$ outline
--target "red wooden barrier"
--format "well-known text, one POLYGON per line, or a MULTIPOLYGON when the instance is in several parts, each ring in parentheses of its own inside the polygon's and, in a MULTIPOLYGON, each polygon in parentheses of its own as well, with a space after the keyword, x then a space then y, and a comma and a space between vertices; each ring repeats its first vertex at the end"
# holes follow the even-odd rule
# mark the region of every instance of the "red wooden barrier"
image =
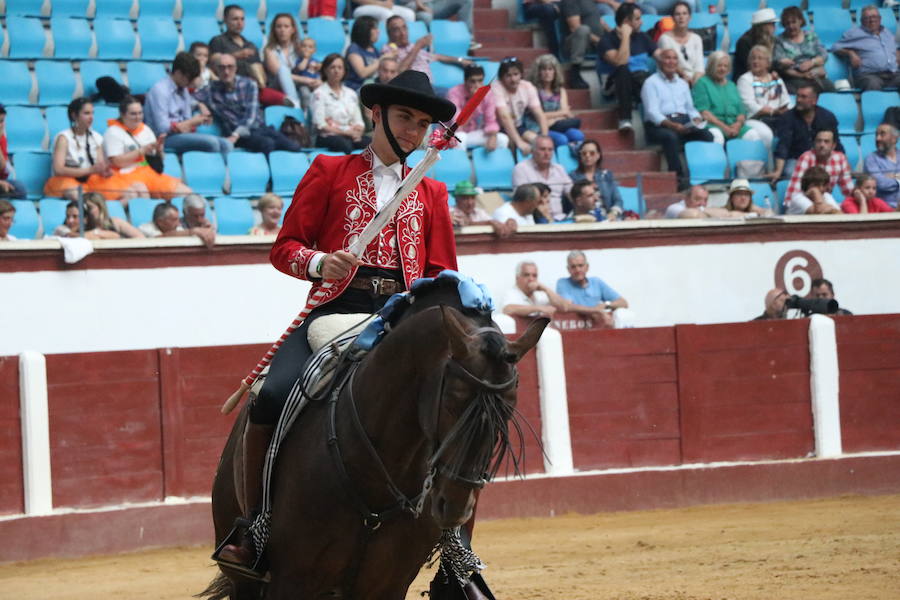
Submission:
POLYGON ((24 512, 22 456, 22 446, 19 403, 19 382, 18 356, 0 357, 0 514, 15 514, 24 512))
POLYGON ((571 330, 562 333, 564 351, 570 426, 575 468, 583 470, 601 468, 680 464, 678 408, 678 393, 674 327, 618 330, 571 330))
POLYGON ((683 459, 685 463, 737 460, 754 460, 804 457, 814 450, 810 393, 808 335, 808 319, 699 326, 685 325, 676 327, 683 459))
POLYGON ((844 452, 857 452, 875 450, 900 450, 900 315, 873 315, 836 319, 836 330, 840 371, 840 402, 843 448, 844 452))
MULTIPOLYGON (((545 472, 541 445, 540 443, 542 427, 536 355, 533 350, 518 363, 519 381, 517 400, 517 409, 527 423, 522 423, 525 448, 525 473, 538 473, 545 472)), ((514 445, 518 442, 513 434, 512 440, 514 445)), ((497 475, 508 475, 503 470, 497 475)))

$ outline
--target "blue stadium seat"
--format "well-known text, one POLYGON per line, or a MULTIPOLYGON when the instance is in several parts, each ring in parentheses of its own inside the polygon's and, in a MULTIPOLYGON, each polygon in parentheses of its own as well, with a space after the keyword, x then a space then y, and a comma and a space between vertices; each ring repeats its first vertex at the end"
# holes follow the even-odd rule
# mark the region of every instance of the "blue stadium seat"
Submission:
POLYGON ((885 112, 888 108, 894 107, 900 105, 900 95, 895 91, 866 91, 861 94, 861 106, 863 121, 862 133, 874 133, 877 127, 883 120, 885 112))
POLYGON ((751 182, 750 186, 752 190, 752 200, 754 204, 760 207, 769 209, 777 214, 778 209, 775 197, 775 193, 772 189, 769 183, 763 182, 751 182))
MULTIPOLYGON (((69 62, 41 60, 35 62, 35 72, 38 84, 38 105, 67 105, 73 98, 76 85, 75 75, 69 62)), ((0 80, 7 81, 9 80, 0 76, 0 80)))
POLYGON ((856 126, 858 119, 858 110, 857 103, 854 97, 850 94, 828 93, 824 93, 819 95, 818 105, 829 110, 835 114, 838 122, 838 129, 840 134, 853 134, 857 131, 856 126))
POLYGON ((140 0, 139 7, 139 18, 162 18, 172 20, 175 6, 175 0, 140 0))
POLYGON ((242 34, 246 39, 254 43, 258 49, 262 49, 265 45, 265 37, 259 23, 254 19, 248 17, 245 22, 246 24, 242 34))
POLYGON ((471 163, 466 152, 459 149, 452 149, 441 152, 441 159, 436 162, 429 173, 430 176, 446 185, 450 190, 459 182, 464 180, 471 181, 473 176, 471 163))
POLYGON ((9 231, 11 235, 21 240, 28 240, 35 239, 40 228, 40 219, 34 202, 30 200, 12 200, 11 202, 16 210, 13 223, 9 231))
POLYGON ((512 155, 508 150, 499 148, 492 152, 488 152, 480 146, 472 151, 472 161, 475 171, 477 185, 486 190, 511 189, 511 174, 515 164, 512 155))
POLYGON ((75 17, 85 19, 87 15, 87 11, 89 0, 52 0, 51 17, 75 17))
POLYGON ((110 76, 120 83, 123 83, 122 75, 118 64, 114 62, 87 60, 80 63, 80 72, 83 88, 83 95, 90 96, 97 92, 96 83, 96 79, 105 76, 110 76))
POLYGON ((262 195, 266 191, 270 176, 269 166, 264 154, 258 153, 243 153, 236 157, 232 156, 229 169, 231 186, 230 195, 237 197, 245 197, 262 195))
POLYGON ((714 51, 720 49, 724 41, 725 32, 725 28, 720 14, 716 13, 697 12, 692 14, 691 20, 689 24, 690 29, 695 30, 705 29, 711 27, 715 27, 716 35, 713 46, 714 51))
POLYGON ((161 204, 162 200, 147 198, 132 198, 129 202, 130 221, 136 228, 143 224, 152 222, 152 217, 153 211, 157 204, 161 204))
POLYGON ((221 154, 190 151, 182 154, 182 163, 185 182, 197 193, 208 196, 222 195, 226 174, 225 164, 221 154))
POLYGON ((121 202, 117 200, 107 200, 106 204, 110 217, 115 218, 120 218, 126 221, 128 220, 126 212, 121 202))
POLYGON ((217 233, 221 235, 247 235, 254 224, 254 215, 250 201, 246 198, 237 198, 225 196, 216 198, 215 203, 215 213, 217 229, 217 233))
POLYGON ((46 123, 39 108, 32 106, 7 106, 6 130, 9 153, 25 151, 40 151, 44 149, 43 144, 46 134, 46 123))
POLYGON ((566 144, 555 148, 556 161, 561 164, 567 173, 577 168, 578 166, 577 158, 573 155, 571 150, 566 144))
POLYGON ((433 85, 446 88, 450 88, 464 82, 464 72, 461 66, 434 61, 430 65, 432 73, 431 81, 433 85))
POLYGON ((127 63, 126 70, 131 93, 138 94, 144 94, 158 81, 167 77, 166 69, 162 63, 155 63, 135 60, 127 63))
POLYGON ((132 0, 95 0, 96 11, 94 15, 95 19, 107 18, 126 19, 131 19, 131 14, 132 0))
POLYGON ((269 125, 278 130, 283 122, 285 116, 290 115, 302 123, 306 124, 306 117, 301 109, 282 106, 270 106, 265 108, 264 115, 266 125, 269 125))
POLYGON ((32 80, 26 63, 16 61, 0 60, 0 80, 3 84, 0 88, 0 103, 7 105, 26 105, 30 104, 30 94, 32 87, 32 80))
POLYGON ((802 7, 802 0, 765 0, 765 8, 773 8, 779 16, 784 9, 789 6, 795 6, 802 7))
POLYGON ((182 180, 183 175, 180 162, 178 157, 175 153, 169 152, 164 152, 164 173, 182 180))
MULTIPOLYGON (((184 16, 182 20, 182 32, 184 40, 184 47, 189 48, 192 43, 196 41, 201 41, 207 44, 214 37, 218 35, 222 32, 221 27, 214 17, 203 15, 195 16, 184 16)), ((187 2, 184 6, 195 6, 195 2, 187 2)))
POLYGON ((48 106, 45 111, 45 115, 47 123, 49 135, 49 148, 52 153, 54 139, 57 133, 70 127, 70 122, 67 113, 67 106, 48 106))
MULTIPOLYGON (((302 0, 266 0, 267 10, 267 20, 270 24, 276 14, 285 13, 292 15, 297 20, 299 20, 299 16, 302 5, 302 0)), ((340 18, 342 14, 338 13, 338 18, 340 18)))
POLYGON ((833 53, 829 52, 824 66, 826 71, 827 78, 833 82, 843 79, 849 81, 850 77, 847 65, 845 61, 833 53))
POLYGON ((51 155, 47 152, 18 152, 13 158, 15 170, 15 178, 22 182, 26 187, 29 197, 38 198, 42 195, 44 183, 51 174, 51 155))
POLYGON ((701 184, 708 181, 721 181, 726 176, 727 158, 724 148, 715 142, 708 142, 692 141, 685 144, 685 156, 690 174, 690 184, 701 184))
POLYGON ((467 55, 471 40, 471 35, 466 24, 461 21, 453 21, 437 19, 432 21, 431 26, 431 32, 433 36, 433 45, 435 53, 459 57, 467 55))
POLYGON ((852 21, 849 11, 835 6, 833 2, 831 6, 826 6, 816 7, 814 11, 811 10, 813 18, 814 29, 823 45, 829 48, 842 36, 843 32, 850 28, 852 21))
POLYGON ((261 2, 258 0, 236 0, 233 2, 230 0, 225 4, 236 4, 245 10, 245 24, 249 25, 251 22, 266 21, 266 16, 264 13, 262 19, 259 19, 258 15, 261 2))
POLYGON ((840 136, 840 140, 844 149, 844 153, 853 172, 859 170, 860 151, 856 136, 844 136, 840 136))
POLYGON ((639 189, 635 187, 627 187, 619 186, 619 191, 623 201, 623 206, 624 210, 630 210, 642 216, 644 213, 642 196, 639 189))
POLYGON ((272 191, 284 197, 291 197, 297 185, 309 168, 310 161, 307 155, 301 152, 274 151, 269 155, 272 181, 272 191))
POLYGON ((42 2, 39 0, 5 0, 6 16, 17 16, 38 17, 42 16, 42 2))
POLYGON ((743 8, 739 9, 729 9, 727 12, 727 30, 729 37, 729 41, 728 52, 734 53, 737 41, 750 27, 753 9, 749 10, 743 8))
POLYGON ((102 135, 106 130, 108 126, 107 124, 108 120, 118 118, 119 112, 117 107, 103 104, 94 104, 94 119, 92 127, 93 129, 102 135))
POLYGON ((346 36, 343 26, 340 21, 318 17, 307 20, 307 35, 315 40, 317 49, 314 58, 319 61, 323 60, 325 56, 333 52, 343 55, 344 48, 346 44, 346 36))
POLYGON ((744 160, 761 160, 766 165, 768 161, 768 153, 763 142, 756 140, 733 139, 726 142, 726 151, 731 177, 737 177, 737 173, 736 168, 737 162, 744 160))
POLYGON ((485 73, 485 83, 488 83, 497 78, 500 63, 495 61, 487 61, 475 60, 476 64, 480 66, 484 69, 485 73))
POLYGON ((94 20, 94 31, 97 43, 97 58, 102 59, 129 60, 133 58, 136 38, 132 23, 126 19, 100 18, 94 20))
POLYGON ((174 22, 171 18, 147 17, 141 17, 138 21, 138 33, 141 43, 141 58, 145 60, 152 60, 171 61, 175 56, 179 41, 177 29, 174 22))
POLYGON ((861 165, 869 154, 876 151, 875 134, 865 134, 859 137, 860 147, 860 153, 861 165))
POLYGON ((406 163, 410 168, 414 168, 425 156, 425 150, 417 149, 410 153, 407 158, 406 163))
POLYGON ((92 34, 88 20, 70 17, 54 17, 49 21, 54 43, 54 57, 58 59, 73 60, 87 59, 93 43, 92 34))
MULTIPOLYGON (((222 131, 221 126, 216 122, 214 121, 210 123, 198 126, 196 130, 197 133, 203 133, 222 137, 222 131)), ((239 151, 236 148, 232 151, 239 151)))
POLYGON ((44 235, 51 235, 57 226, 64 225, 65 219, 66 207, 67 201, 59 198, 42 198, 39 202, 39 208, 40 216, 43 227, 44 235))
MULTIPOLYGON (((219 0, 190 0, 182 3, 182 19, 189 17, 205 17, 203 18, 218 17, 217 12, 219 5, 219 0)), ((185 40, 187 47, 190 44, 185 40)))
POLYGON ((8 57, 19 59, 37 59, 43 57, 46 44, 46 35, 40 20, 36 18, 22 17, 11 17, 6 18, 6 28, 9 41, 8 57))
POLYGON ((780 215, 784 213, 785 196, 789 183, 789 179, 784 179, 778 181, 776 185, 776 198, 778 202, 778 206, 779 210, 777 211, 780 215))

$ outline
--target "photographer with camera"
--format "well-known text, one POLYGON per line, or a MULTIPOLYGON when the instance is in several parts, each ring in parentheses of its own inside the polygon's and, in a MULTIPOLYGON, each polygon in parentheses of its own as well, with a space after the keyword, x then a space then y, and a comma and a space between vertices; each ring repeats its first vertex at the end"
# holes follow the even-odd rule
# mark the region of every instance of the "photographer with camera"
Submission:
POLYGON ((841 312, 838 303, 833 296, 833 290, 827 280, 817 279, 812 282, 813 298, 802 298, 797 295, 790 295, 783 289, 775 288, 766 293, 764 313, 752 320, 760 320, 783 319, 788 318, 787 313, 788 309, 793 309, 799 311, 799 316, 806 317, 812 314, 850 314, 846 311, 841 312), (819 296, 818 291, 822 286, 826 287, 824 293, 831 296, 819 296))
MULTIPOLYGON (((811 285, 812 289, 812 294, 814 299, 820 299, 828 301, 835 300, 835 297, 833 285, 828 279, 822 278, 812 279, 811 285)), ((853 313, 843 308, 839 308, 836 302, 833 311, 827 311, 830 313, 841 315, 852 315, 853 313)))
POLYGON ((761 320, 782 319, 786 318, 786 308, 785 304, 789 296, 785 290, 779 288, 775 288, 768 291, 765 297, 765 309, 763 313, 752 320, 761 320))

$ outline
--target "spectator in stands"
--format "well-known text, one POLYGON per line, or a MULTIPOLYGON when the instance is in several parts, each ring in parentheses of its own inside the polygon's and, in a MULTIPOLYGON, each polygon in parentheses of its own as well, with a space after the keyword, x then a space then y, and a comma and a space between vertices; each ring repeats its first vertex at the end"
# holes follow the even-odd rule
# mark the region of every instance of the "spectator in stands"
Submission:
POLYGON ((353 11, 352 15, 355 19, 364 16, 370 16, 375 18, 380 22, 395 16, 401 17, 404 21, 414 21, 416 17, 414 10, 404 6, 400 5, 392 0, 352 0, 353 11))
POLYGON ((179 179, 156 171, 149 165, 147 156, 162 158, 166 136, 165 132, 158 138, 143 121, 143 109, 139 101, 131 96, 126 96, 119 105, 119 119, 111 120, 103 138, 103 149, 111 164, 115 174, 104 182, 110 189, 101 193, 108 199, 115 199, 122 196, 122 192, 117 190, 137 189, 135 184, 144 184, 146 191, 139 195, 167 199, 191 193, 191 189, 179 179))
MULTIPOLYGON (((823 130, 838 131, 838 124, 835 115, 830 111, 817 105, 818 96, 817 87, 810 83, 798 85, 795 107, 784 114, 777 129, 779 140, 773 153, 775 165, 769 176, 773 183, 784 175, 788 176, 793 172, 797 159, 805 152, 812 148, 814 138, 817 132, 823 130)), ((842 151, 843 147, 838 139, 837 149, 842 151)))
POLYGON ((552 317, 556 311, 567 311, 570 303, 549 287, 538 280, 538 270, 535 263, 528 261, 523 261, 516 266, 516 283, 514 287, 507 291, 504 297, 502 312, 510 316, 529 317, 552 317))
POLYGON ((550 52, 559 58, 561 58, 557 24, 560 15, 559 0, 523 0, 522 4, 525 20, 537 20, 547 42, 547 47, 550 52))
POLYGON ((158 137, 166 134, 166 145, 169 150, 178 154, 189 151, 218 152, 225 156, 234 148, 230 141, 220 136, 196 132, 197 127, 212 122, 212 116, 207 107, 194 101, 188 89, 191 83, 199 76, 200 70, 199 62, 188 52, 179 52, 173 61, 171 74, 156 82, 146 94, 144 106, 146 123, 158 137), (197 111, 194 115, 195 102, 197 106, 197 111))
MULTIPOLYGON (((416 18, 430 26, 434 19, 448 20, 455 16, 455 20, 465 22, 471 35, 475 33, 473 17, 474 0, 404 0, 415 5, 416 18)), ((470 51, 482 48, 481 44, 472 39, 469 47, 470 51)))
POLYGON ((660 49, 670 49, 675 50, 678 63, 676 71, 689 85, 693 85, 705 72, 703 42, 699 35, 689 30, 692 10, 688 2, 680 0, 673 5, 672 14, 674 28, 665 32, 659 37, 658 44, 660 49))
POLYGON ((210 81, 217 79, 217 77, 209 67, 209 46, 205 42, 199 41, 194 41, 189 48, 189 52, 198 62, 200 66, 200 74, 198 78, 191 87, 195 89, 201 89, 207 86, 210 81))
POLYGON ((43 192, 46 197, 61 197, 72 200, 77 199, 78 185, 82 186, 82 191, 103 191, 109 199, 121 197, 126 200, 148 192, 144 184, 131 184, 124 192, 112 187, 118 183, 109 181, 113 173, 103 151, 103 137, 91 128, 94 117, 94 106, 90 99, 82 97, 71 101, 67 109, 70 127, 59 132, 54 139, 53 144, 51 169, 52 175, 45 183, 43 192))
POLYGON ((566 212, 563 208, 563 197, 567 196, 572 184, 572 180, 561 165, 553 160, 555 147, 552 139, 544 134, 534 138, 531 157, 517 163, 512 172, 512 184, 515 189, 524 184, 541 182, 549 186, 551 190, 551 210, 555 220, 563 219, 566 212))
POLYGON ((735 46, 734 61, 732 77, 735 81, 748 70, 748 59, 750 51, 754 46, 761 45, 772 51, 775 43, 775 25, 777 21, 777 16, 773 8, 765 8, 753 12, 751 19, 751 29, 745 32, 738 40, 735 46))
MULTIPOLYGON (((558 60, 551 54, 546 54, 538 57, 529 72, 529 80, 536 87, 541 104, 548 126, 548 134, 553 140, 556 146, 569 145, 571 149, 577 147, 584 138, 581 128, 581 120, 574 116, 569 106, 568 95, 564 87, 564 80, 561 66, 558 60)), ((539 123, 529 121, 529 128, 533 131, 539 130, 539 123)))
POLYGON ((731 67, 731 60, 728 54, 722 51, 715 51, 708 56, 706 73, 693 87, 692 94, 695 107, 707 122, 707 127, 713 136, 713 141, 724 145, 726 140, 737 138, 752 140, 768 141, 767 147, 771 145, 773 134, 771 129, 763 122, 746 118, 746 111, 735 83, 728 78, 731 67))
MULTIPOLYGON (((831 191, 834 187, 839 185, 845 197, 852 195, 852 176, 851 169, 845 155, 841 152, 835 149, 836 132, 828 130, 816 132, 813 149, 805 152, 798 158, 786 191, 785 202, 791 202, 794 195, 800 189, 801 179, 806 171, 813 166, 818 166, 823 168, 829 176, 830 183, 825 191, 831 191)), ((798 213, 791 214, 802 214, 805 210, 798 213)))
POLYGON ((493 212, 492 218, 505 226, 509 232, 515 232, 519 225, 535 225, 533 213, 540 201, 540 193, 537 186, 526 184, 517 187, 514 191, 510 202, 505 202, 493 212))
POLYGON ((317 145, 331 150, 348 154, 355 149, 365 148, 371 141, 369 137, 364 135, 364 124, 357 94, 342 83, 345 76, 345 61, 339 54, 333 53, 325 57, 321 74, 326 83, 315 90, 312 103, 312 123, 317 136, 317 145))
MULTIPOLYGON (((497 119, 494 95, 489 93, 476 108, 469 120, 456 134, 460 142, 460 148, 467 149, 482 146, 488 151, 492 151, 499 147, 508 148, 509 142, 508 136, 501 132, 497 119)), ((449 90, 447 97, 457 108, 457 114, 476 91, 483 86, 485 76, 483 67, 473 64, 464 68, 464 83, 456 85, 449 90)))
POLYGON ((78 201, 72 200, 66 204, 64 222, 56 227, 53 231, 51 235, 46 237, 80 237, 81 222, 78 201))
MULTIPOLYGON (((123 219, 116 217, 110 217, 105 201, 100 193, 89 192, 84 195, 84 238, 89 239, 103 239, 144 238, 144 233, 123 219)), ((70 201, 66 208, 66 217, 64 223, 55 228, 52 235, 58 237, 81 237, 78 201, 70 201)))
POLYGON ((595 140, 590 139, 584 141, 578 149, 578 167, 568 173, 573 182, 586 181, 593 182, 598 193, 600 202, 599 207, 605 219, 610 220, 619 220, 624 212, 623 200, 613 173, 607 169, 602 169, 603 153, 599 143, 595 140))
POLYGON ((683 199, 668 206, 665 213, 665 218, 676 218, 689 219, 698 218, 721 217, 727 216, 727 211, 722 208, 713 208, 707 206, 709 194, 707 189, 699 185, 694 185, 688 190, 683 199))
POLYGON ((157 205, 154 209, 152 217, 152 222, 143 224, 139 228, 148 238, 163 237, 181 237, 195 235, 209 248, 213 246, 215 241, 215 231, 212 227, 204 226, 192 229, 185 228, 179 217, 178 210, 175 206, 168 202, 164 202, 157 205))
MULTIPOLYGON (((784 83, 771 68, 771 52, 764 46, 754 46, 751 50, 749 56, 749 70, 739 77, 737 81, 737 88, 748 118, 765 123, 769 129, 769 134, 776 130, 783 114, 789 110, 791 101, 789 93, 784 83)), ((771 150, 772 137, 763 140, 766 145, 767 150, 771 150)))
POLYGON ((210 60, 215 64, 220 56, 226 54, 233 56, 236 62, 238 75, 253 79, 261 90, 266 86, 265 72, 260 57, 259 51, 255 44, 242 35, 245 25, 245 10, 238 5, 231 4, 226 6, 223 13, 226 28, 225 32, 212 38, 209 43, 210 60))
MULTIPOLYGON (((607 29, 601 20, 600 5, 593 0, 561 0, 559 4, 562 22, 562 29, 567 32, 564 42, 571 65, 569 72, 569 86, 574 89, 588 89, 590 85, 581 77, 581 67, 589 48, 595 47, 607 29)), ((538 77, 532 76, 532 82, 540 88, 538 77)))
POLYGON ((570 193, 573 209, 563 220, 578 223, 595 223, 604 220, 604 215, 602 210, 599 205, 599 197, 596 186, 592 181, 586 180, 581 180, 573 184, 570 193))
MULTIPOLYGON (((373 17, 365 16, 356 19, 351 29, 350 38, 351 43, 346 52, 346 61, 349 68, 345 82, 346 86, 356 91, 368 80, 372 80, 377 72, 380 64, 380 56, 375 46, 380 34, 377 20, 373 17)), ((393 56, 392 52, 384 56, 393 56)))
POLYGON ((292 70, 292 76, 297 81, 301 100, 304 110, 310 110, 313 91, 319 87, 322 83, 321 74, 321 63, 313 58, 316 51, 316 41, 310 37, 306 37, 301 40, 299 45, 300 53, 297 62, 292 70))
POLYGON ((554 222, 551 209, 551 198, 552 192, 549 186, 540 182, 529 185, 534 185, 537 189, 539 193, 539 199, 538 204, 532 214, 535 224, 548 224, 554 222))
POLYGON ((835 89, 834 84, 827 78, 824 67, 828 56, 827 50, 814 31, 803 31, 806 21, 801 10, 796 6, 789 6, 783 10, 780 21, 785 30, 775 38, 774 53, 775 67, 784 79, 789 92, 795 93, 799 83, 815 83, 819 91, 831 92, 835 89))
MULTIPOLYGON (((833 285, 828 279, 822 278, 816 278, 811 281, 812 296, 817 299, 835 300, 835 295, 833 285)), ((834 314, 839 315, 852 315, 853 313, 843 308, 839 308, 834 314)))
POLYGON ((634 3, 623 3, 616 9, 615 18, 616 28, 603 36, 598 46, 598 54, 601 60, 597 61, 599 75, 608 74, 605 86, 607 95, 614 95, 618 106, 618 130, 623 131, 633 129, 631 118, 633 104, 640 98, 642 85, 649 75, 650 61, 657 51, 656 43, 645 33, 640 31, 642 23, 642 10, 634 3))
POLYGON ((803 215, 840 214, 841 210, 830 192, 832 188, 828 172, 823 167, 816 165, 805 170, 800 181, 801 190, 796 191, 791 195, 786 195, 786 214, 803 215))
POLYGON ((689 184, 689 174, 682 164, 680 157, 680 148, 683 143, 689 141, 713 141, 713 136, 711 132, 701 127, 702 117, 695 107, 689 86, 683 79, 677 76, 677 55, 674 49, 662 49, 657 60, 659 67, 658 71, 649 77, 644 84, 641 94, 645 118, 645 132, 648 141, 661 144, 669 171, 674 171, 677 175, 679 189, 686 189, 689 184))
POLYGON ((462 66, 464 67, 473 63, 463 58, 434 53, 428 50, 434 37, 430 34, 423 36, 414 43, 410 43, 407 24, 405 20, 399 17, 392 17, 387 20, 386 26, 389 40, 386 50, 390 53, 395 49, 399 64, 398 68, 400 72, 410 69, 424 72, 432 82, 436 94, 440 96, 446 96, 447 89, 433 82, 430 64, 434 61, 462 66))
POLYGON ((842 203, 841 208, 844 213, 851 214, 863 214, 883 212, 893 212, 896 210, 883 200, 877 197, 877 186, 875 178, 867 174, 859 176, 856 180, 856 185, 851 195, 846 197, 842 203))
POLYGON ((229 54, 221 54, 215 64, 218 81, 213 81, 205 88, 194 94, 197 100, 207 106, 229 141, 235 146, 253 152, 269 153, 274 150, 299 151, 301 146, 270 126, 264 125, 263 115, 258 98, 257 84, 251 79, 237 74, 236 58, 229 54))
POLYGON ((267 193, 260 197, 257 203, 257 208, 261 216, 261 221, 258 225, 254 225, 248 232, 249 235, 275 235, 280 231, 283 212, 284 203, 281 197, 273 193, 267 193))
POLYGON ((9 233, 14 221, 16 210, 15 206, 12 203, 5 199, 0 199, 0 241, 17 241, 17 238, 9 233))
POLYGON ((620 328, 633 326, 633 317, 628 310, 628 301, 598 277, 588 277, 589 264, 583 252, 576 250, 570 252, 567 257, 567 269, 570 277, 558 279, 556 286, 556 293, 570 304, 565 310, 581 314, 591 319, 598 325, 620 328))
POLYGON ((732 181, 729 188, 729 194, 725 209, 730 217, 745 217, 749 215, 758 216, 770 216, 773 214, 771 210, 766 208, 760 207, 753 203, 753 191, 747 179, 739 178, 732 181))
POLYGON ((764 312, 759 316, 752 320, 763 320, 784 319, 786 312, 785 304, 789 296, 785 290, 779 288, 775 288, 768 291, 765 297, 764 306, 764 312))
POLYGON ((900 159, 897 152, 898 131, 894 126, 888 123, 881 123, 876 130, 876 150, 864 158, 864 171, 875 177, 877 188, 877 195, 892 207, 897 209, 900 198, 900 159))
POLYGON ((620 2, 617 0, 596 0, 600 14, 603 16, 610 15, 614 15, 616 11, 622 4, 633 3, 641 10, 643 14, 648 14, 655 15, 659 13, 658 9, 652 1, 638 2, 635 0, 623 0, 620 2))
POLYGON ((300 96, 300 86, 305 85, 310 86, 310 78, 304 78, 300 75, 292 72, 299 61, 302 53, 298 27, 292 15, 288 13, 279 13, 273 18, 266 44, 264 48, 264 66, 266 71, 268 87, 280 90, 289 98, 295 108, 300 108, 302 104, 300 96))
POLYGON ((210 222, 207 216, 209 208, 207 200, 203 196, 193 193, 184 197, 182 209, 182 219, 181 223, 184 228, 189 230, 194 229, 211 229, 214 235, 216 227, 214 223, 210 222))
POLYGON ((496 111, 501 126, 517 150, 523 155, 528 155, 531 151, 531 142, 539 135, 547 135, 549 129, 537 90, 533 84, 523 79, 524 67, 518 59, 511 57, 503 60, 499 67, 496 80, 491 84, 491 90, 496 102, 496 111), (533 131, 527 126, 531 122, 538 123, 538 131, 533 131))
POLYGON ((490 225, 498 237, 506 237, 513 233, 516 228, 491 218, 485 210, 477 205, 477 190, 470 181, 464 180, 457 183, 453 191, 455 206, 450 210, 452 222, 455 228, 468 226, 483 225, 490 225))
POLYGON ((23 199, 27 198, 27 191, 23 183, 17 180, 9 179, 9 161, 8 144, 5 125, 6 117, 6 108, 0 103, 0 195, 12 198, 23 199))
POLYGON ((883 27, 881 13, 876 5, 867 5, 861 10, 860 26, 853 26, 842 35, 841 39, 832 45, 832 51, 849 60, 854 85, 864 91, 900 87, 900 71, 898 71, 897 46, 894 33, 883 27))
POLYGON ((387 83, 399 74, 399 62, 396 57, 390 56, 382 56, 379 62, 379 66, 377 72, 376 83, 387 83))

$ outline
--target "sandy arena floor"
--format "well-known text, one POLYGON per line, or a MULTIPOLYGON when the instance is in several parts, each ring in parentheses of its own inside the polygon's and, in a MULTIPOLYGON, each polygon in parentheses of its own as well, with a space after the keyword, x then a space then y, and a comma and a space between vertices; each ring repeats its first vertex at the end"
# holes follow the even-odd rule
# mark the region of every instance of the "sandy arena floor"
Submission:
MULTIPOLYGON (((900 598, 900 496, 850 497, 800 502, 719 506, 522 520, 506 520, 480 523, 476 529, 475 548, 490 567, 484 574, 500 600, 598 600, 895 600, 900 598)), ((21 600, 95 600, 100 599, 161 600, 186 599, 203 589, 214 573, 209 560, 210 547, 146 551, 134 554, 71 560, 46 560, 0 566, 0 597, 21 600)), ((408 593, 408 600, 418 598, 433 573, 422 573, 408 593)))

